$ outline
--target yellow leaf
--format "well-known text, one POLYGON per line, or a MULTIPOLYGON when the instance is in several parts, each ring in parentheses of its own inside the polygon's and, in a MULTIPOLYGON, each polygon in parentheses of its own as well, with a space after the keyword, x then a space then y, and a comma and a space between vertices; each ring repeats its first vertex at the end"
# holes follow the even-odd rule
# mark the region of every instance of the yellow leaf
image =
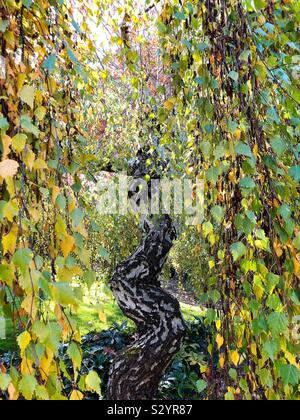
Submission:
POLYGON ((4 236, 3 236, 2 240, 3 250, 3 254, 6 255, 9 251, 12 255, 15 252, 16 246, 17 241, 18 229, 17 225, 14 224, 12 228, 8 234, 4 236))
POLYGON ((238 183, 237 182, 236 174, 236 170, 234 170, 230 172, 228 176, 229 180, 234 184, 238 183))
POLYGON ((234 133, 234 137, 236 140, 240 140, 241 138, 241 131, 240 129, 236 129, 236 131, 234 133))
POLYGON ((251 343, 250 347, 251 353, 255 356, 257 356, 257 347, 255 343, 251 343))
POLYGON ((17 173, 19 165, 18 162, 8 159, 3 161, 0 164, 0 176, 5 179, 9 177, 13 177, 17 173))
POLYGON ((19 96, 23 102, 27 104, 32 109, 34 108, 35 90, 33 86, 31 86, 27 85, 22 88, 19 94, 19 96))
POLYGON ((31 336, 29 332, 27 331, 24 332, 18 336, 17 341, 21 351, 21 354, 25 351, 31 341, 31 336))
POLYGON ((52 203, 55 204, 56 202, 56 200, 58 196, 60 193, 60 188, 58 186, 54 186, 52 190, 52 203))
POLYGON ((26 74, 22 73, 20 73, 17 78, 17 89, 18 95, 23 87, 24 83, 26 79, 26 74))
POLYGON ((104 312, 99 312, 99 318, 101 322, 106 323, 107 319, 107 318, 104 312))
POLYGON ((39 158, 34 162, 34 163, 32 167, 35 170, 41 170, 48 169, 48 167, 46 163, 43 159, 39 158))
POLYGON ((57 85, 54 79, 50 77, 50 78, 47 79, 48 91, 49 89, 50 94, 54 94, 55 93, 57 89, 57 85))
POLYGON ((253 153, 256 160, 257 158, 259 153, 258 144, 255 144, 253 149, 253 153))
POLYGON ((170 111, 174 108, 176 101, 176 97, 171 97, 167 99, 164 103, 164 107, 169 111, 170 111))
POLYGON ((76 207, 76 201, 74 197, 71 197, 73 198, 69 201, 68 208, 69 213, 71 213, 76 207))
POLYGON ((81 392, 77 390, 73 390, 70 396, 70 400, 73 401, 83 400, 84 396, 81 392))
POLYGON ((82 269, 78 266, 76 266, 71 268, 63 267, 58 269, 58 275, 59 281, 70 283, 76 275, 77 276, 82 275, 82 269))
POLYGON ((26 144, 27 136, 24 134, 16 134, 12 139, 12 146, 15 151, 19 153, 23 150, 24 150, 26 144))
POLYGON ((223 369, 225 363, 225 359, 223 354, 221 354, 219 360, 220 368, 223 369))
POLYGON ((67 258, 73 249, 75 244, 75 242, 74 238, 70 235, 66 235, 63 241, 62 240, 60 245, 64 257, 67 258))
POLYGON ((40 372, 43 380, 46 380, 48 377, 54 357, 53 353, 51 351, 47 350, 47 355, 44 355, 41 360, 40 365, 40 372))
POLYGON ((230 358, 232 362, 233 362, 235 366, 238 366, 239 362, 239 359, 240 357, 237 351, 232 351, 230 354, 230 358))
POLYGON ((10 148, 12 141, 12 139, 7 135, 3 135, 2 139, 3 153, 2 159, 5 160, 7 159, 8 155, 10 152, 10 148))
POLYGON ((35 115, 39 121, 41 121, 45 118, 46 112, 47 111, 45 107, 41 106, 39 106, 35 111, 35 115))
POLYGON ((3 217, 7 218, 8 221, 12 222, 14 218, 18 213, 18 204, 16 200, 12 200, 12 201, 7 202, 3 207, 2 213, 3 217))
POLYGON ((33 363, 34 362, 30 360, 26 357, 24 358, 23 359, 21 365, 21 373, 24 375, 30 375, 34 374, 33 363))
POLYGON ((40 105, 42 104, 43 100, 43 94, 39 89, 36 93, 36 102, 40 105))
POLYGON ((94 371, 90 371, 86 377, 85 380, 86 386, 88 390, 94 391, 101 395, 101 391, 100 386, 101 382, 99 377, 97 373, 94 371))
POLYGON ((19 397, 19 393, 14 386, 12 382, 8 387, 9 400, 17 400, 19 397))
POLYGON ((300 264, 297 258, 293 258, 294 270, 294 272, 297 278, 300 280, 300 264))
POLYGON ((218 320, 215 322, 217 330, 219 331, 221 327, 221 320, 218 320))
POLYGON ((12 31, 6 31, 3 37, 4 37, 5 40, 9 46, 13 49, 15 48, 15 39, 14 32, 12 31))
POLYGON ((194 171, 194 167, 192 166, 190 166, 186 168, 186 173, 187 175, 191 175, 194 171))
POLYGON ((277 239, 276 239, 273 244, 274 249, 277 256, 278 257, 280 258, 283 254, 283 251, 280 244, 277 239))
POLYGON ((37 308, 35 300, 33 296, 27 296, 23 301, 21 305, 22 308, 30 315, 33 320, 36 318, 37 308))
POLYGON ((30 171, 32 170, 34 161, 35 161, 35 156, 34 152, 30 149, 27 149, 25 152, 24 160, 23 158, 25 164, 30 171))
POLYGON ((220 349, 224 343, 224 338, 219 334, 217 334, 216 338, 216 342, 218 346, 218 349, 220 349))

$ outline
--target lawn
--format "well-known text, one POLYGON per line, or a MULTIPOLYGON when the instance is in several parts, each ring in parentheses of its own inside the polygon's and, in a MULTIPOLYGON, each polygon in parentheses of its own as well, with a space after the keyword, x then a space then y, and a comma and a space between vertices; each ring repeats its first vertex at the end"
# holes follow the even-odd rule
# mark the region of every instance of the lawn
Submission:
MULTIPOLYGON (((77 312, 69 314, 76 322, 82 335, 94 331, 98 332, 112 327, 114 323, 122 324, 126 319, 120 310, 109 290, 105 287, 100 290, 90 292, 85 295, 83 303, 79 307, 77 312)), ((6 321, 6 339, 2 340, 0 338, 0 355, 6 352, 17 350, 17 345, 15 337, 19 333, 14 331, 13 325, 10 319, 6 321)), ((192 319, 194 316, 198 316, 202 314, 201 308, 181 303, 181 307, 183 315, 186 320, 192 319)))

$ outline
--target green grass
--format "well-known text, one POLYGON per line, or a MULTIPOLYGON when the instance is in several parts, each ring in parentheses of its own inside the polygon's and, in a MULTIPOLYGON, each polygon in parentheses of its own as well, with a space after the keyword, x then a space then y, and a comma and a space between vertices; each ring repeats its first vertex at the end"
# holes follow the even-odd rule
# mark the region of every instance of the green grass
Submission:
POLYGON ((9 319, 10 320, 6 320, 6 337, 7 338, 3 339, 0 338, 0 355, 4 353, 9 351, 13 351, 17 350, 17 345, 15 337, 15 332, 14 330, 12 321, 9 319))
MULTIPOLYGON (((71 318, 75 321, 82 335, 95 331, 98 332, 110 328, 115 323, 120 324, 127 320, 130 325, 134 325, 122 313, 108 289, 102 288, 102 290, 98 290, 93 294, 87 294, 84 298, 83 304, 80 305, 77 311, 69 314, 71 318)), ((6 325, 6 340, 0 340, 0 355, 9 351, 15 351, 18 347, 16 342, 15 334, 11 320, 7 320, 6 325)), ((186 320, 192 320, 194 316, 199 316, 203 314, 203 312, 200 307, 193 306, 182 303, 181 307, 183 315, 186 320)))

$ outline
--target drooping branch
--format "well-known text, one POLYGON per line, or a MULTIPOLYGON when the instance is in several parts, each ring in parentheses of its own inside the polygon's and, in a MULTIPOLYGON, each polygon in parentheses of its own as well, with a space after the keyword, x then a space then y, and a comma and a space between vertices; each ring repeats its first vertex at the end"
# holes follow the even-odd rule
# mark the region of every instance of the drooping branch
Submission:
POLYGON ((160 380, 176 354, 180 348, 185 329, 185 325, 181 313, 178 301, 160 287, 159 276, 175 237, 175 232, 170 219, 167 215, 161 222, 159 227, 149 226, 147 234, 134 254, 118 266, 111 282, 111 288, 116 299, 124 314, 137 324, 137 335, 133 344, 115 358, 110 374, 108 389, 108 399, 122 400, 149 399, 155 398, 160 380))

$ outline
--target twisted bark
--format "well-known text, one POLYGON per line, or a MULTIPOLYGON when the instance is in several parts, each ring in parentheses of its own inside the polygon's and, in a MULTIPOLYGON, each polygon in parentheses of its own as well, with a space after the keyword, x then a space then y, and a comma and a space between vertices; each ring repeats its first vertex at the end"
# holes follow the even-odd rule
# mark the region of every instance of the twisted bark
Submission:
POLYGON ((166 216, 158 228, 152 226, 136 251, 132 256, 118 266, 111 282, 111 289, 120 307, 125 315, 137 324, 137 335, 133 344, 115 358, 110 374, 108 389, 108 399, 121 400, 133 400, 152 399, 156 397, 159 383, 167 368, 180 348, 185 329, 185 325, 181 313, 179 304, 176 299, 161 288, 158 278, 172 245, 175 234, 170 218, 166 216))

